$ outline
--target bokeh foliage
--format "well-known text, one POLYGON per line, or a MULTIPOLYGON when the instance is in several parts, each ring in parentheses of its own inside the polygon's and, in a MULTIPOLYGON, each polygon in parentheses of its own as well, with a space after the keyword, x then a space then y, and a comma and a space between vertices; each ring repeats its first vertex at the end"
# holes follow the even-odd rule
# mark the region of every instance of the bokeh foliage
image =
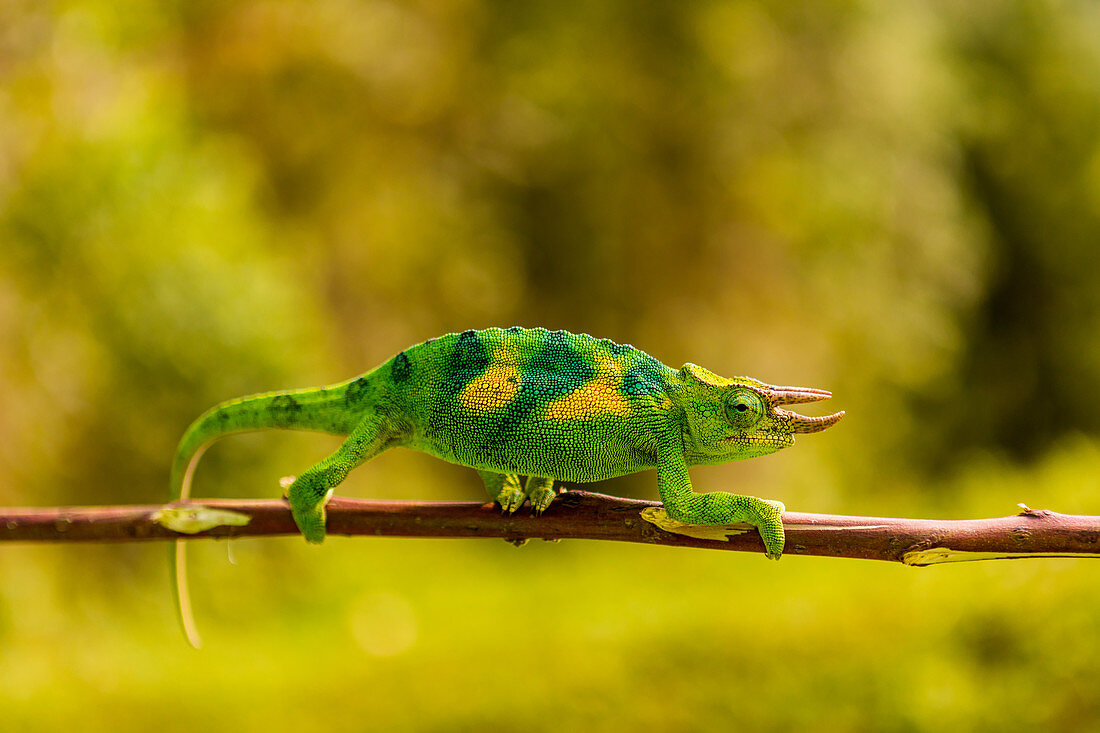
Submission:
MULTIPOLYGON (((1077 513, 1100 513, 1100 15, 1093 4, 1068 2, 939 3, 583 2, 31 2, 0 1, 0 502, 11 505, 162 501, 173 445, 189 420, 215 401, 247 392, 336 381, 367 369, 407 345, 449 330, 515 324, 560 327, 631 342, 674 366, 691 360, 720 372, 830 388, 849 415, 840 427, 763 461, 696 471, 697 483, 778 497, 797 510, 952 517, 1007 514, 1017 501, 1077 513)), ((1076 731, 1099 724, 1100 596, 1090 561, 1051 561, 922 570, 789 558, 776 567, 754 557, 582 543, 512 549, 501 543, 334 540, 318 551, 292 539, 239 542, 235 568, 212 543, 194 552, 197 607, 212 648, 198 655, 183 647, 172 624, 161 547, 2 548, 0 561, 0 729, 191 729, 209 719, 243 730, 639 727, 859 730, 985 729, 1030 724, 1076 731)), ((201 466, 198 494, 273 496, 277 477, 301 470, 333 446, 327 437, 266 435, 226 440, 201 466)), ((352 474, 346 493, 401 498, 480 498, 476 476, 414 454, 389 453, 352 474)), ((652 474, 616 480, 605 490, 652 497, 652 474)))

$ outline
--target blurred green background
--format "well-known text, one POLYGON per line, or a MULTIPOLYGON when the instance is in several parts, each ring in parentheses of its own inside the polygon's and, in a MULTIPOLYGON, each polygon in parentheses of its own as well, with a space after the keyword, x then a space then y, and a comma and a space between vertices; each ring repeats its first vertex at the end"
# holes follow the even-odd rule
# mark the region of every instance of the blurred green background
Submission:
MULTIPOLYGON (((725 374, 832 389, 843 424, 766 460, 695 470, 696 485, 775 497, 802 511, 956 518, 1009 515, 1017 504, 1100 515, 1100 8, 1089 2, 565 2, 2 2, 0 21, 0 502, 11 506, 165 501, 171 451, 189 421, 214 402, 249 392, 334 382, 366 370, 408 345, 450 330, 516 324, 583 331, 636 345, 675 367, 690 360, 725 374)), ((1100 728, 1100 588, 1096 560, 1039 560, 914 569, 869 562, 759 556, 577 541, 514 548, 500 541, 330 539, 321 549, 290 538, 236 542, 192 544, 192 587, 207 649, 191 651, 175 628, 163 545, 0 547, 0 730, 529 730, 592 729, 906 731, 1100 728)), ((276 497, 278 478, 308 466, 337 444, 327 436, 270 433, 228 439, 209 452, 196 477, 196 495, 276 497)), ((340 493, 370 497, 482 499, 474 472, 397 450, 355 471, 340 493)), ((655 476, 646 473, 595 487, 613 493, 654 498, 655 476)))

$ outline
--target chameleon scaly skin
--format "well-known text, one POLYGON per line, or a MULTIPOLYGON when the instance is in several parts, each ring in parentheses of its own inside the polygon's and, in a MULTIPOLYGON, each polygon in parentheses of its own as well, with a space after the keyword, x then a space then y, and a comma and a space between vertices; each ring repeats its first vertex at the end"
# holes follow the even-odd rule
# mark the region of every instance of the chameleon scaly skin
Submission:
MULTIPOLYGON (((410 347, 363 376, 322 388, 268 393, 227 401, 206 412, 184 434, 173 467, 171 483, 175 499, 187 500, 191 475, 204 448, 226 434, 270 428, 303 429, 348 436, 338 450, 292 480, 287 493, 296 523, 308 542, 320 543, 325 537, 325 502, 352 469, 391 447, 408 447, 479 471, 491 497, 512 513, 530 499, 535 513, 544 512, 555 498, 554 481, 592 482, 656 467, 659 493, 669 517, 690 524, 750 523, 759 529, 769 557, 779 559, 784 545, 781 503, 723 492, 695 493, 688 474, 689 466, 722 463, 765 455, 793 444, 793 433, 818 432, 836 423, 845 413, 810 418, 782 409, 781 405, 823 400, 832 395, 824 390, 771 386, 747 377, 726 379, 690 362, 677 371, 632 346, 561 331, 515 328, 456 332, 410 347)), ((180 542, 175 555, 181 605, 186 603, 180 542)))

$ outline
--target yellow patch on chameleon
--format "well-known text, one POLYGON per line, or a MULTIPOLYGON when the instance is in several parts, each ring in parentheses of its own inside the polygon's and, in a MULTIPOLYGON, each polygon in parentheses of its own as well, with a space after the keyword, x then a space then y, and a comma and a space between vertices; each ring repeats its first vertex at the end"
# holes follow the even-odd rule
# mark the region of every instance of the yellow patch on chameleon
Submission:
POLYGON ((552 401, 547 405, 545 414, 548 419, 582 419, 608 413, 626 416, 630 411, 630 405, 620 392, 617 386, 604 381, 595 380, 578 389, 552 401))
POLYGON ((459 401, 463 408, 473 411, 493 411, 501 409, 511 402, 519 391, 522 379, 518 367, 508 364, 494 364, 467 385, 459 395, 459 401))

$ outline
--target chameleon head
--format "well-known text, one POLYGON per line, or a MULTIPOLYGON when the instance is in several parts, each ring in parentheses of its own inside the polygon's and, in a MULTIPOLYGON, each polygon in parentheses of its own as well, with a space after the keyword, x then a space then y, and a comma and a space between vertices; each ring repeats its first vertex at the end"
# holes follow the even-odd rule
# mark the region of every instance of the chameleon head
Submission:
POLYGON ((792 445, 795 433, 819 432, 837 423, 845 415, 843 411, 820 417, 809 417, 784 409, 784 405, 813 402, 828 399, 832 393, 818 389, 769 385, 748 377, 724 378, 694 364, 684 364, 679 373, 683 388, 675 400, 685 412, 685 451, 697 464, 726 462, 762 456, 792 445))

